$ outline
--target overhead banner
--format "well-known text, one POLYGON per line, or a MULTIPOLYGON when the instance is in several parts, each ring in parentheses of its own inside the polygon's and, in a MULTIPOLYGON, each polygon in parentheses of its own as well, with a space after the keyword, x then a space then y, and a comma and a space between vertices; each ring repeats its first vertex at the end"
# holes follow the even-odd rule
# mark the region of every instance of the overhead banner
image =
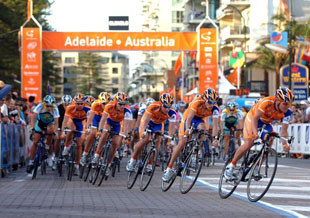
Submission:
POLYGON ((43 50, 60 50, 64 51, 89 50, 149 50, 156 51, 154 50, 163 51, 196 50, 197 46, 197 36, 196 32, 43 32, 43 38, 42 42, 43 50))
POLYGON ((41 48, 42 50, 41 41, 41 32, 40 28, 21 28, 22 44, 21 43, 22 49, 21 55, 22 59, 21 62, 21 66, 22 96, 23 98, 27 98, 30 96, 34 96, 37 103, 41 98, 41 48))
MULTIPOLYGON (((294 95, 296 101, 307 100, 308 96, 308 71, 309 71, 307 67, 301 64, 296 63, 292 63, 291 76, 292 87, 294 95)), ((280 68, 280 80, 281 86, 284 86, 289 87, 289 65, 286 65, 280 68)))
POLYGON ((203 28, 201 29, 200 30, 200 51, 199 53, 200 57, 199 61, 200 81, 200 94, 201 94, 208 88, 212 88, 216 90, 217 90, 218 78, 218 66, 217 62, 218 58, 217 50, 217 46, 216 29, 207 29, 203 28))

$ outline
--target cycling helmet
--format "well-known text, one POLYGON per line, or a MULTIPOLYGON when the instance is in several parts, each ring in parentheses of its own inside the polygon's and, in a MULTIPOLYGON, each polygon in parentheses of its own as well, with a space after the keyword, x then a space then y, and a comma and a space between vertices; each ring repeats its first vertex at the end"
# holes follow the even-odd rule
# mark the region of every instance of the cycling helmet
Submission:
POLYGON ((228 102, 227 104, 227 108, 230 110, 232 110, 236 109, 236 104, 233 102, 228 102))
POLYGON ((154 99, 149 97, 149 98, 146 99, 146 105, 148 106, 154 102, 156 101, 154 99))
POLYGON ((127 103, 128 99, 127 100, 127 95, 123 92, 117 92, 115 96, 115 101, 119 103, 127 103))
POLYGON ((72 97, 69 95, 64 95, 62 98, 62 103, 65 103, 63 104, 68 105, 72 103, 72 97))
POLYGON ((280 101, 281 102, 287 102, 291 104, 294 100, 294 96, 293 92, 289 89, 284 87, 279 87, 281 88, 277 89, 275 95, 276 99, 280 101))
POLYGON ((172 107, 177 111, 179 111, 179 105, 177 104, 173 104, 172 107))
POLYGON ((46 95, 43 100, 43 101, 45 104, 51 106, 49 105, 54 105, 55 103, 55 98, 54 97, 50 95, 46 95))
POLYGON ((75 95, 73 99, 74 102, 77 103, 85 103, 84 100, 84 95, 80 93, 79 93, 75 95))
POLYGON ((142 107, 146 106, 146 104, 142 102, 141 101, 138 105, 138 108, 142 108, 142 107))
POLYGON ((203 99, 209 103, 212 104, 218 103, 217 102, 219 98, 217 93, 214 89, 210 88, 209 88, 205 90, 201 96, 202 98, 203 99))
POLYGON ((102 101, 100 102, 103 103, 108 103, 111 99, 110 100, 110 95, 106 92, 101 92, 98 96, 98 100, 102 101))
POLYGON ((168 93, 164 93, 160 96, 160 100, 165 107, 171 107, 173 103, 173 97, 168 93))
POLYGON ((89 95, 85 95, 83 98, 84 102, 88 105, 91 106, 92 104, 95 100, 95 98, 93 96, 89 95))
POLYGON ((183 101, 178 101, 178 106, 181 107, 185 107, 186 105, 187 104, 183 101))

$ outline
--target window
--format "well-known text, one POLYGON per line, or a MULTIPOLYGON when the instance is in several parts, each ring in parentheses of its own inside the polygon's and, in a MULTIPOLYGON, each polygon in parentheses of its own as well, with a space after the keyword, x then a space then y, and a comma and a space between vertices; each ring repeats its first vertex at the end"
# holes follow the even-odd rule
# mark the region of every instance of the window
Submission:
POLYGON ((119 79, 117 78, 112 78, 112 84, 115 85, 113 84, 118 84, 119 83, 119 79))
POLYGON ((112 94, 116 94, 118 92, 118 88, 112 88, 112 94))
POLYGON ((112 71, 113 74, 118 74, 118 68, 113 68, 112 71))
POLYGON ((74 63, 75 62, 75 58, 73 57, 65 57, 65 63, 74 63))
POLYGON ((102 64, 106 64, 109 63, 110 59, 111 58, 105 57, 103 57, 101 58, 102 64))
POLYGON ((173 11, 172 14, 172 23, 183 23, 184 16, 183 11, 173 11))
POLYGON ((180 32, 181 31, 181 27, 172 27, 172 32, 180 32))

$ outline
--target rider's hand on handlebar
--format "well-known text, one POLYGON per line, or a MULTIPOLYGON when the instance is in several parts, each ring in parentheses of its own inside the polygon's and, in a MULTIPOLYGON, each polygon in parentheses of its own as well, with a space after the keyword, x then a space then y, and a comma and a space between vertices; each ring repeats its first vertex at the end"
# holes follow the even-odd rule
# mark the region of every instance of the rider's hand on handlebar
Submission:
POLYGON ((186 130, 184 133, 184 136, 189 136, 189 131, 191 130, 187 129, 186 130))

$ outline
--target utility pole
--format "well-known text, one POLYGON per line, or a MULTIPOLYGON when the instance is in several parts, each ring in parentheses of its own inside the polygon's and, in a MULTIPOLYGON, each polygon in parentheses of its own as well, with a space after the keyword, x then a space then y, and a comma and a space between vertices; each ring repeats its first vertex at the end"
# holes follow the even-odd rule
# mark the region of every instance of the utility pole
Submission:
POLYGON ((292 72, 292 0, 290 0, 289 3, 289 89, 293 88, 292 87, 292 80, 291 82, 292 78, 291 74, 292 72))

